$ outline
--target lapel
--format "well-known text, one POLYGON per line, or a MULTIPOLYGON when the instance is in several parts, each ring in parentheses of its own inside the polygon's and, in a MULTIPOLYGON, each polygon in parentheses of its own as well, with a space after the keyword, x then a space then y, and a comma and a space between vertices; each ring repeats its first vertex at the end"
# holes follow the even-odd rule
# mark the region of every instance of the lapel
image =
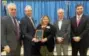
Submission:
POLYGON ((73 20, 73 23, 74 27, 77 27, 77 24, 76 15, 73 20))
POLYGON ((57 21, 56 25, 58 32, 59 30, 58 21, 57 21))
POLYGON ((74 27, 80 27, 82 24, 84 20, 84 16, 83 14, 80 20, 79 25, 77 26, 77 22, 76 15, 74 21, 75 25, 76 26, 74 27))
POLYGON ((48 32, 50 28, 48 28, 47 29, 48 25, 50 27, 50 25, 49 23, 46 27, 45 31, 47 31, 48 32))
POLYGON ((34 26, 28 16, 24 16, 26 17, 28 22, 29 22, 29 26, 30 24, 34 29, 34 26))
POLYGON ((64 27, 65 19, 63 19, 62 22, 61 31, 64 27))
POLYGON ((80 24, 81 26, 84 20, 84 15, 82 15, 80 22, 78 26, 79 28, 80 24))
POLYGON ((12 27, 15 31, 15 27, 11 17, 9 15, 8 22, 10 26, 11 24, 11 29, 12 27))
MULTIPOLYGON (((58 22, 57 20, 56 26, 58 31, 61 31, 59 29, 58 22)), ((63 28, 63 24, 64 24, 62 20, 61 30, 63 28)))

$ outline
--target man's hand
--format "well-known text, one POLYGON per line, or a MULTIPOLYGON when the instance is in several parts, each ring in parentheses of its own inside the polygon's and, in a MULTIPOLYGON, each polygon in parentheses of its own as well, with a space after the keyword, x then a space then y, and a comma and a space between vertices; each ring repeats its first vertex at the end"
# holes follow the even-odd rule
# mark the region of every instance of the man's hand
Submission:
POLYGON ((10 52, 10 48, 7 44, 5 47, 4 45, 4 52, 5 50, 8 54, 10 52))
POLYGON ((36 38, 33 38, 32 41, 34 42, 38 42, 40 41, 36 38))
POLYGON ((40 41, 43 43, 47 41, 47 38, 44 38, 40 41))
POLYGON ((77 37, 73 37, 73 39, 75 42, 79 42, 81 39, 78 35, 77 37))
POLYGON ((61 37, 57 37, 57 42, 59 43, 63 42, 63 39, 65 38, 61 37))

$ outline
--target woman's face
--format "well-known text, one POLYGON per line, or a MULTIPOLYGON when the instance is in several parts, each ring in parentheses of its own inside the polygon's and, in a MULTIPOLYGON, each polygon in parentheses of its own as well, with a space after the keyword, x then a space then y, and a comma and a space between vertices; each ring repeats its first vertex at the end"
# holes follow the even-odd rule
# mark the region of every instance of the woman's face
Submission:
POLYGON ((47 16, 45 16, 42 21, 43 24, 47 25, 49 22, 49 20, 47 16))

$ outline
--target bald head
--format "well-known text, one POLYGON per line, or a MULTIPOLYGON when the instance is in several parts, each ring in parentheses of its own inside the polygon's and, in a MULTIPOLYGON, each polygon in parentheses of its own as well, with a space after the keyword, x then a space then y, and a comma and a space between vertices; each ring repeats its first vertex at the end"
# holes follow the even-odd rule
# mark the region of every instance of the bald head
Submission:
POLYGON ((26 15, 31 17, 32 15, 32 7, 29 5, 27 5, 24 10, 25 10, 25 13, 26 15))
POLYGON ((16 5, 13 3, 9 3, 7 6, 7 10, 9 14, 10 15, 14 17, 16 16, 16 5))
POLYGON ((64 9, 61 9, 61 8, 57 10, 58 17, 59 19, 63 19, 64 17, 64 9))

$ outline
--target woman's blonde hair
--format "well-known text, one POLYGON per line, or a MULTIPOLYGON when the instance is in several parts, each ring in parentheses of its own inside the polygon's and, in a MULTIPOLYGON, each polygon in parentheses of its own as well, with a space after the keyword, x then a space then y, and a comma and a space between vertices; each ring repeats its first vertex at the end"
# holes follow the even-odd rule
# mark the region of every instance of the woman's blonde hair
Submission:
POLYGON ((40 23, 41 25, 43 22, 44 17, 47 17, 49 21, 50 24, 50 18, 47 16, 42 16, 40 23))

